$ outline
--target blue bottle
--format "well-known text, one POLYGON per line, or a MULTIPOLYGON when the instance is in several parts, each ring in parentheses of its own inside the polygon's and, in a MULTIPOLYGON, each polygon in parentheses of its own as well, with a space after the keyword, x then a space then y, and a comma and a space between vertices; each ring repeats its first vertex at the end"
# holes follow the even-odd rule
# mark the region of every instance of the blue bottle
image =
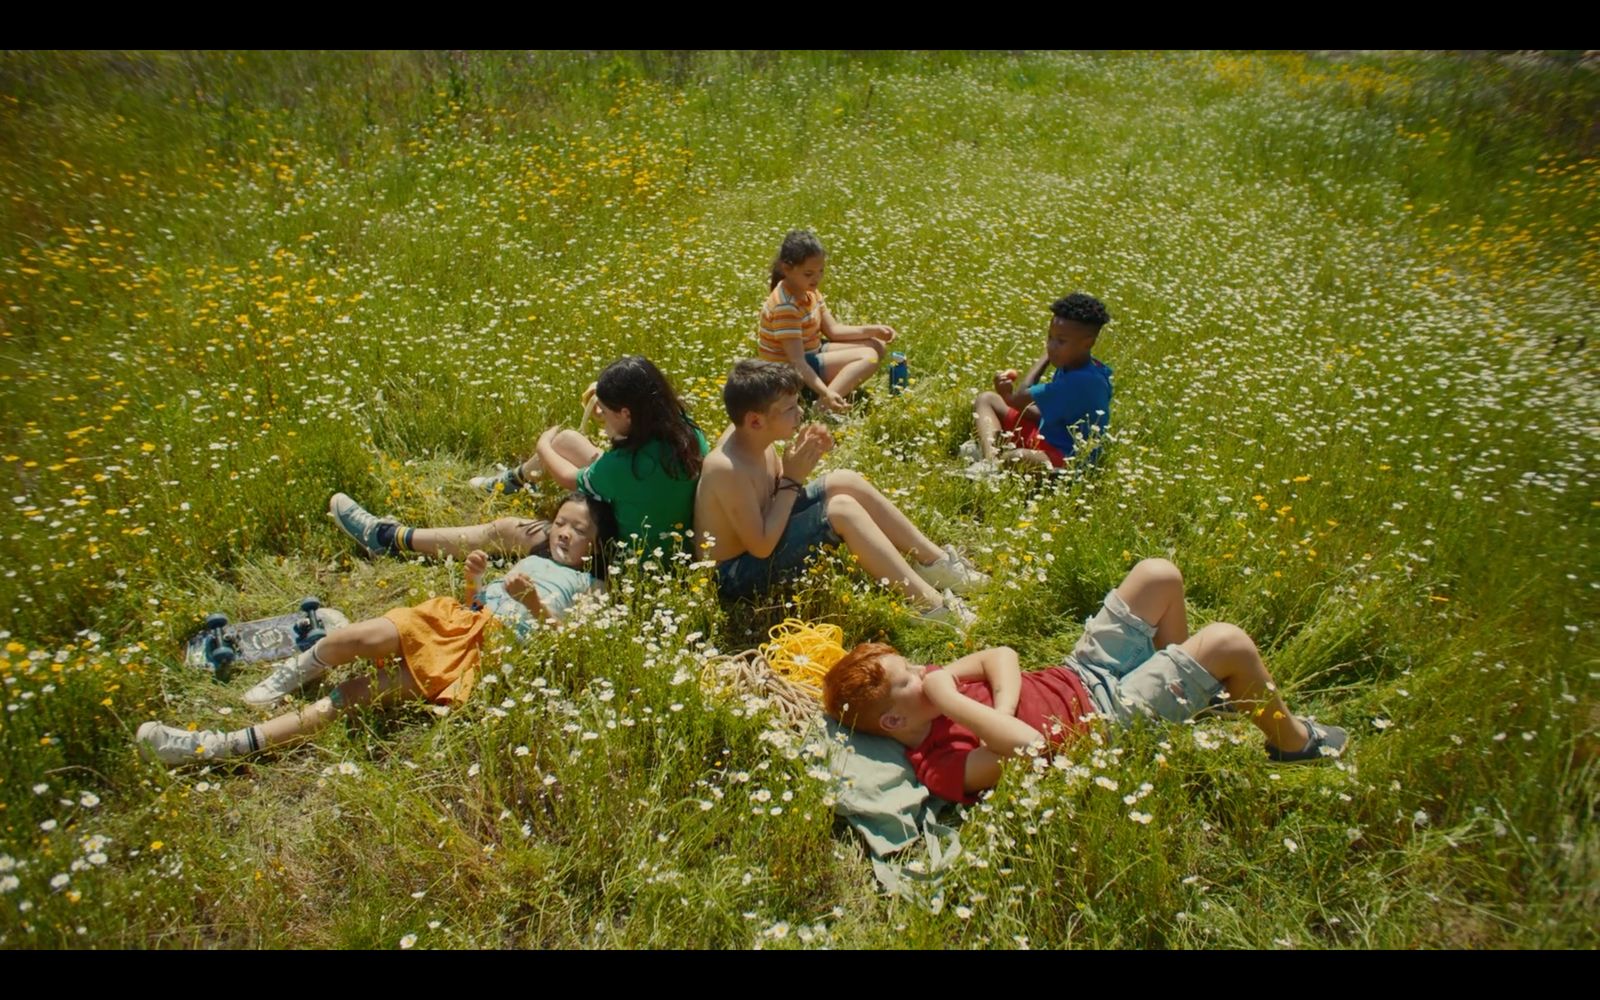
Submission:
POLYGON ((889 387, 891 395, 898 395, 906 389, 909 383, 909 370, 906 355, 901 352, 892 352, 889 357, 890 365, 888 372, 889 387))

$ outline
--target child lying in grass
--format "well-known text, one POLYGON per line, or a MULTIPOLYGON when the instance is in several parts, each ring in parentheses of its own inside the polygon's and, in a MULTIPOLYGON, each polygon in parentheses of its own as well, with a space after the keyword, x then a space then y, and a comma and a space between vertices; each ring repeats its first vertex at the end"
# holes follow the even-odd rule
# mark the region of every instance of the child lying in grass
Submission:
POLYGON ((827 714, 848 727, 893 738, 902 744, 918 777, 936 796, 967 803, 998 782, 1004 763, 1033 744, 1060 745, 1097 713, 1122 726, 1142 717, 1181 722, 1209 707, 1220 691, 1265 734, 1267 755, 1279 762, 1313 761, 1342 751, 1348 737, 1343 729, 1292 716, 1279 695, 1252 639, 1234 624, 1215 623, 1189 635, 1182 576, 1173 564, 1163 559, 1142 560, 1106 598, 1065 665, 1023 674, 1014 650, 1001 646, 965 656, 946 667, 911 665, 887 644, 861 643, 830 669, 823 686, 827 714))
POLYGON ((284 661, 271 675, 244 695, 246 703, 273 705, 334 667, 365 657, 377 664, 376 674, 351 678, 313 705, 234 732, 186 730, 151 721, 140 726, 135 739, 145 753, 169 765, 242 755, 312 734, 342 713, 363 704, 412 697, 450 706, 464 702, 475 683, 485 632, 496 625, 510 625, 521 638, 546 620, 560 620, 580 594, 602 586, 604 550, 616 533, 610 506, 575 492, 564 499, 553 520, 541 528, 532 553, 517 563, 503 579, 478 589, 489 558, 480 548, 466 558, 466 606, 449 597, 436 597, 414 607, 393 609, 383 615, 331 632, 308 650, 284 661))

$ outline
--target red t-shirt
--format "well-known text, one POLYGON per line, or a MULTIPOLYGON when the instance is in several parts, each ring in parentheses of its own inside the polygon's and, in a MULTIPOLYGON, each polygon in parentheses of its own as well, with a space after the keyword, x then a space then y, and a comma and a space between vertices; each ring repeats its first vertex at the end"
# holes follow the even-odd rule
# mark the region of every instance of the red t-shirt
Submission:
MULTIPOLYGON (((1087 725, 1082 719, 1095 713, 1093 703, 1076 671, 1065 665, 1038 671, 1024 671, 1015 717, 1042 734, 1050 746, 1062 744, 1069 733, 1083 731, 1087 725)), ((966 757, 982 745, 976 734, 943 715, 932 722, 928 736, 916 747, 907 751, 907 756, 919 780, 935 794, 947 800, 969 804, 976 802, 976 796, 964 791, 966 757)), ((993 708, 992 692, 985 680, 958 682, 960 694, 993 708)), ((929 665, 928 671, 942 669, 937 665, 929 665)))

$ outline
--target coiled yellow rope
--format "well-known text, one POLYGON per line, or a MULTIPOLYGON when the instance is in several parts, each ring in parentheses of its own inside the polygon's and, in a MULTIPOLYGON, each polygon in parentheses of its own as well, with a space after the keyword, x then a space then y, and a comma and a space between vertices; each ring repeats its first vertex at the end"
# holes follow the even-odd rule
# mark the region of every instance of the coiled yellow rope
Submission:
POLYGON ((778 717, 799 731, 821 710, 822 677, 844 654, 842 629, 831 625, 814 626, 796 619, 787 619, 769 631, 770 641, 758 649, 715 657, 707 662, 700 679, 703 690, 715 695, 750 694, 766 698, 778 717))
POLYGON ((769 667, 778 675, 808 689, 816 698, 820 699, 826 672, 845 655, 842 628, 830 624, 814 625, 790 617, 769 630, 770 641, 760 648, 769 667))

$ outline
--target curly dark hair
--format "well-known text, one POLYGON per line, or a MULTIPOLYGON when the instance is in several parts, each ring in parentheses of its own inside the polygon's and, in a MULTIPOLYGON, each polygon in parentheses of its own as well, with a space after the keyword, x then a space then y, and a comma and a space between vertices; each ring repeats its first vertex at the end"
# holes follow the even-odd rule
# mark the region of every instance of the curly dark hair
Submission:
POLYGON ((666 445, 666 471, 671 477, 683 480, 696 478, 700 472, 702 458, 695 425, 666 376, 649 360, 641 356, 626 356, 605 367, 597 380, 596 391, 601 402, 612 411, 628 408, 631 416, 631 426, 627 437, 614 442, 612 447, 629 452, 636 463, 639 449, 652 440, 659 439, 666 445))
POLYGON ((769 280, 769 291, 777 287, 784 276, 780 265, 796 266, 815 256, 826 256, 826 252, 819 239, 808 230, 794 230, 787 233, 771 266, 769 280))
POLYGON ((1112 318, 1104 304, 1096 298, 1085 293, 1077 292, 1056 301, 1050 306, 1054 316, 1060 319, 1077 322, 1097 330, 1109 322, 1112 318))

